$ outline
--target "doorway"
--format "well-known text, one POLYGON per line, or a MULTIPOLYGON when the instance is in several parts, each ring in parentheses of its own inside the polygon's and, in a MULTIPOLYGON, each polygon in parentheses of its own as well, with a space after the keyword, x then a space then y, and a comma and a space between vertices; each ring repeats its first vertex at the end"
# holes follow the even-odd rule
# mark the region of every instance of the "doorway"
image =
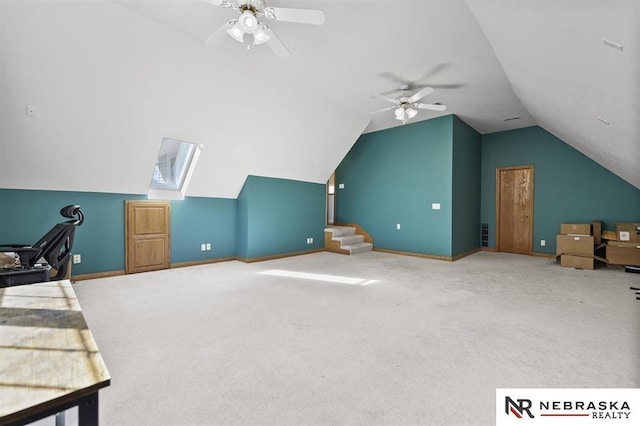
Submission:
POLYGON ((170 268, 170 201, 133 201, 127 200, 125 204, 125 270, 127 274, 170 268))
POLYGON ((533 215, 534 165, 499 168, 496 169, 496 251, 533 255, 533 215))
POLYGON ((330 225, 334 224, 335 218, 335 176, 336 174, 334 170, 328 181, 326 186, 327 194, 326 203, 327 207, 326 218, 326 224, 330 225))

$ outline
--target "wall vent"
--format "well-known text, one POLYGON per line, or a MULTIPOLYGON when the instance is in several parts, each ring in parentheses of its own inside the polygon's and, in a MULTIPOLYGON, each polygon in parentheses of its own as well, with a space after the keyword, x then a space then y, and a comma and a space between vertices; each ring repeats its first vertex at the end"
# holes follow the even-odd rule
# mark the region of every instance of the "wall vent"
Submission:
POLYGON ((623 45, 612 41, 607 39, 603 39, 603 42, 606 46, 610 47, 619 51, 623 51, 623 45))
POLYGON ((481 247, 488 247, 488 224, 486 223, 482 223, 481 226, 481 247))

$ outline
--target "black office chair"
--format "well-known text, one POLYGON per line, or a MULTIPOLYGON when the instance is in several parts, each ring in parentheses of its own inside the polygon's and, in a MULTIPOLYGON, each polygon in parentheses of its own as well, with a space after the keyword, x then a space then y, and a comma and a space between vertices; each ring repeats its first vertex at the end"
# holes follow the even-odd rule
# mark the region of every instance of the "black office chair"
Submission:
POLYGON ((37 242, 33 245, 15 244, 0 244, 0 252, 13 252, 18 254, 20 262, 20 269, 25 270, 31 269, 43 257, 52 268, 57 269, 57 274, 50 279, 57 280, 63 279, 67 275, 70 256, 76 228, 83 223, 84 217, 79 205, 68 205, 60 210, 61 215, 68 218, 73 218, 71 220, 57 224, 37 242))

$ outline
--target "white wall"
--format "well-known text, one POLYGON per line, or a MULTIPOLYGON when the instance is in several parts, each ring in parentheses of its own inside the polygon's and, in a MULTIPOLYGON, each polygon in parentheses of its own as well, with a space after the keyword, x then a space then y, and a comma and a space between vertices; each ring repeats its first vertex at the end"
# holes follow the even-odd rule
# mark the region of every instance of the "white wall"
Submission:
POLYGON ((3 99, 5 99, 7 90, 7 81, 5 77, 5 61, 2 59, 5 57, 4 42, 5 37, 4 34, 3 16, 3 2, 0 0, 0 188, 4 187, 3 176, 4 162, 3 160, 4 156, 3 152, 4 140, 4 121, 5 123, 4 105, 3 99))
POLYGON ((368 117, 351 112, 346 107, 305 100, 304 88, 292 87, 277 77, 285 63, 276 59, 266 50, 248 52, 240 57, 208 48, 201 43, 107 1, 56 1, 2 2, 0 40, 1 68, 0 187, 10 188, 135 193, 146 193, 157 153, 163 135, 205 145, 187 196, 236 197, 248 174, 277 177, 324 183, 367 124, 368 117), (25 114, 26 104, 38 106, 38 115, 35 119, 25 114), (255 68, 254 78, 247 80, 245 70, 255 68))

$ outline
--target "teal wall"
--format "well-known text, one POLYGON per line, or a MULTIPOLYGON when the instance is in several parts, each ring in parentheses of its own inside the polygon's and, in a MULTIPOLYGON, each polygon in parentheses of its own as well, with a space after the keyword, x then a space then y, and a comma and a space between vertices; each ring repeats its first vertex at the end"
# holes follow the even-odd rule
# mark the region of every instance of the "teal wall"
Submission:
MULTIPOLYGON (((147 196, 126 194, 0 189, 0 243, 33 244, 57 223, 67 219, 58 214, 61 208, 70 204, 79 204, 85 216, 85 222, 76 230, 73 251, 82 255, 82 263, 71 266, 73 275, 124 270, 124 264, 125 200, 144 200, 147 196)), ((183 202, 172 202, 172 230, 171 259, 172 263, 230 256, 235 256, 236 200, 197 198, 187 197, 183 202), (203 252, 199 250, 202 242, 211 242, 214 250, 203 252)))
POLYGON ((237 256, 241 258, 249 258, 249 248, 248 244, 249 240, 249 215, 248 204, 250 188, 248 184, 249 179, 246 180, 238 198, 237 233, 237 256))
POLYGON ((495 168, 534 164, 534 252, 543 253, 555 253, 555 236, 559 231, 560 223, 589 222, 595 219, 603 220, 603 229, 613 230, 617 221, 637 221, 640 216, 640 190, 615 175, 540 127, 531 127, 516 130, 482 135, 482 189, 481 222, 489 224, 489 247, 495 247, 495 168), (540 246, 540 239, 546 239, 546 247, 540 246))
POLYGON ((417 122, 385 130, 365 134, 361 136, 338 167, 336 173, 336 183, 345 185, 344 189, 337 189, 336 202, 336 221, 340 223, 358 223, 373 237, 375 247, 380 248, 448 257, 452 255, 452 204, 453 116, 449 115, 435 119, 417 122), (441 210, 431 210, 431 203, 441 203, 441 210), (396 230, 396 224, 400 224, 402 229, 396 230))
POLYGON ((186 262, 225 257, 235 257, 237 250, 236 244, 237 238, 236 231, 237 201, 233 199, 194 197, 186 197, 183 201, 171 201, 172 234, 171 241, 171 249, 172 263, 186 262), (212 243, 212 251, 201 251, 201 243, 212 243))
MULTIPOLYGON (((171 263, 177 263, 231 257, 251 258, 324 248, 325 185, 305 182, 249 176, 238 199, 186 197, 183 201, 171 201, 171 263), (212 243, 212 251, 201 251, 201 243, 212 243), (306 244, 307 237, 315 238, 313 244, 306 244)), ((126 194, 0 189, 0 242, 32 244, 57 223, 65 220, 58 212, 64 205, 79 204, 85 214, 85 222, 76 232, 73 252, 82 255, 82 262, 71 267, 73 275, 123 270, 125 261, 124 248, 125 219, 124 206, 126 200, 145 200, 147 196, 126 194)))
POLYGON ((452 185, 453 189, 452 232, 452 255, 454 256, 470 252, 480 247, 480 217, 481 197, 480 193, 481 187, 481 135, 458 117, 454 116, 453 121, 453 164, 452 171, 453 181, 452 185))
MULTIPOLYGON (((495 168, 534 164, 534 252, 555 254, 555 238, 561 222, 589 222, 594 219, 603 220, 605 229, 613 229, 617 221, 637 221, 640 214, 640 191, 538 126, 481 136, 457 117, 450 115, 361 136, 337 169, 337 182, 346 186, 336 192, 336 221, 359 223, 373 236, 376 247, 402 251, 449 257, 468 252, 479 246, 479 223, 489 223, 489 247, 495 247, 495 168), (433 202, 441 203, 441 210, 430 209, 433 202), (540 247, 540 239, 546 239, 546 247, 540 247)), ((172 263, 229 257, 252 258, 323 248, 324 244, 325 185, 282 179, 249 176, 237 200, 192 197, 172 202, 172 263), (214 250, 201 252, 200 243, 211 243, 214 250), (306 244, 306 237, 314 237, 314 244, 306 244)), ((82 254, 82 264, 73 265, 73 275, 124 270, 124 200, 145 200, 143 195, 31 190, 0 189, 0 242, 32 244, 63 218, 59 209, 68 204, 80 204, 86 216, 84 224, 77 230, 73 252, 82 254)))
POLYGON ((325 185, 291 180, 249 176, 246 181, 239 197, 238 256, 242 258, 251 258, 324 248, 325 200, 325 185), (306 244, 307 237, 313 237, 313 244, 306 244))
POLYGON ((144 199, 139 195, 52 191, 0 189, 1 209, 5 216, 0 223, 0 241, 28 244, 33 244, 57 223, 68 220, 59 214, 60 209, 66 205, 75 204, 80 205, 85 217, 84 223, 76 230, 73 249, 73 253, 82 254, 82 262, 72 266, 72 274, 76 275, 89 273, 120 270, 124 270, 124 201, 128 199, 135 200, 144 199))

